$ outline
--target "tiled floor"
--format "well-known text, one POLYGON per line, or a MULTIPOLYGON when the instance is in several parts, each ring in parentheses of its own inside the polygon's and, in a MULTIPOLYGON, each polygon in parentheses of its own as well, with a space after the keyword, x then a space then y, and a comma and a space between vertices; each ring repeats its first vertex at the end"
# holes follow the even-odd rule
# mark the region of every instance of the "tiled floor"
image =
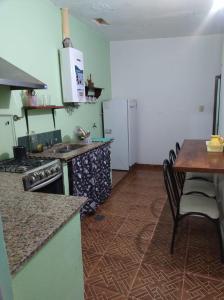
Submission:
POLYGON ((110 299, 140 299, 144 300, 157 299, 167 299, 171 300, 180 299, 210 300, 215 299, 224 299, 224 267, 220 262, 217 236, 214 225, 203 219, 187 219, 182 222, 176 241, 175 252, 172 257, 169 253, 169 249, 172 230, 172 220, 163 185, 162 173, 158 171, 152 171, 145 169, 135 169, 113 190, 112 196, 98 209, 97 213, 105 217, 103 220, 96 220, 94 216, 85 218, 82 222, 82 239, 85 281, 85 299, 105 300, 110 299))
POLYGON ((112 186, 114 187, 126 176, 128 172, 126 171, 119 171, 113 170, 112 173, 112 186))

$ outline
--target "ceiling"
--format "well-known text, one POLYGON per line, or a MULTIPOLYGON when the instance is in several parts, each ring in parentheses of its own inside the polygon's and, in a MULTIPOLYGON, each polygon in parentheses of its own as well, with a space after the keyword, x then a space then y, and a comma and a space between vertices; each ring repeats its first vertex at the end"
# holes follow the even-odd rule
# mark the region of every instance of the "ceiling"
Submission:
POLYGON ((124 40, 184 36, 189 35, 211 34, 224 32, 224 12, 220 11, 215 14, 210 12, 214 0, 102 0, 52 0, 55 5, 61 7, 68 7, 72 15, 99 31, 110 40, 124 40), (108 26, 96 24, 92 19, 102 17, 111 24, 108 26))

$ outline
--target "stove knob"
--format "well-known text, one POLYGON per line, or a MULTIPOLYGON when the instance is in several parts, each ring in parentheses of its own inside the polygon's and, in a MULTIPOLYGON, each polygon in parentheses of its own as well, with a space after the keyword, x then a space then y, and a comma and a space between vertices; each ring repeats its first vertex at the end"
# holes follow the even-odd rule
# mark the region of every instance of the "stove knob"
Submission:
POLYGON ((59 166, 56 166, 55 168, 55 172, 58 172, 60 170, 59 166))
POLYGON ((52 173, 56 173, 57 171, 55 167, 52 167, 51 170, 52 173))
POLYGON ((45 170, 45 172, 46 176, 50 176, 51 175, 51 171, 49 170, 45 170))
POLYGON ((51 168, 50 171, 52 175, 54 172, 54 168, 51 168))
POLYGON ((39 173, 39 176, 42 180, 45 176, 45 175, 44 171, 43 171, 39 173))
POLYGON ((33 175, 36 181, 38 178, 39 176, 40 178, 40 173, 39 172, 35 172, 33 175))
POLYGON ((35 182, 36 178, 34 175, 32 177, 31 175, 29 182, 30 180, 30 184, 33 184, 35 182))

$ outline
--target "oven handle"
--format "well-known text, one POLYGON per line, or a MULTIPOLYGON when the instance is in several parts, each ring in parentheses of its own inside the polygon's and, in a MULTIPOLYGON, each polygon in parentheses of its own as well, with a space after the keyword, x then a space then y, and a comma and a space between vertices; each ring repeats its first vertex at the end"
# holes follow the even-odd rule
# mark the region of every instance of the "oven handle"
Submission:
POLYGON ((44 182, 38 185, 33 187, 34 188, 29 189, 29 191, 35 191, 46 186, 51 183, 62 177, 62 173, 59 174, 52 178, 47 181, 44 182))

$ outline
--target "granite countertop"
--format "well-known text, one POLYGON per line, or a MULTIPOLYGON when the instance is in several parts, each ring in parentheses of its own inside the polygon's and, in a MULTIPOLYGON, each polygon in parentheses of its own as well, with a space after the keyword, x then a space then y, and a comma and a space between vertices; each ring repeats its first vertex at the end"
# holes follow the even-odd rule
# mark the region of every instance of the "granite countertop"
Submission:
POLYGON ((78 212, 80 208, 87 200, 87 198, 70 196, 30 192, 23 190, 22 175, 13 173, 0 173, 0 188, 1 192, 0 197, 0 211, 2 219, 5 240, 11 274, 15 274, 54 234, 78 212))
MULTIPOLYGON (((66 153, 58 153, 57 151, 61 148, 66 147, 64 146, 74 145, 71 143, 64 143, 56 144, 52 147, 51 148, 39 153, 29 153, 29 157, 38 158, 53 158, 62 160, 67 161, 71 159, 84 153, 99 147, 105 144, 107 144, 111 142, 112 141, 107 141, 109 142, 93 142, 89 144, 85 144, 84 147, 83 144, 79 144, 82 145, 83 146, 79 148, 75 150, 72 150, 66 153)), ((75 143, 76 146, 79 143, 75 143)))

